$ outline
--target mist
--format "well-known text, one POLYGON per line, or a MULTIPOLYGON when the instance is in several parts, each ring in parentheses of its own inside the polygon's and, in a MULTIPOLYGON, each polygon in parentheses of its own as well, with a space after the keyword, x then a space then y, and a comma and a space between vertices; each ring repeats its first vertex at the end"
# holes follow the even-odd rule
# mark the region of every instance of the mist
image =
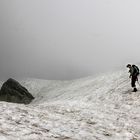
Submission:
POLYGON ((140 7, 139 9, 140 1, 138 0, 0 0, 0 10, 1 8, 0 17, 0 78, 5 79, 9 77, 21 78, 28 77, 48 79, 59 80, 68 80, 92 75, 121 67, 125 68, 125 64, 140 62, 140 17, 140 7))

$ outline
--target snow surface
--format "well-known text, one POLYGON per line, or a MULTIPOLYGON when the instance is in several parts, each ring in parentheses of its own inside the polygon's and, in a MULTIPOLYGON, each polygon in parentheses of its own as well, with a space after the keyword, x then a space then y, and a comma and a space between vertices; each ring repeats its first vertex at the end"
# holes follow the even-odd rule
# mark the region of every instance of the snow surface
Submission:
POLYGON ((0 140, 140 140, 140 91, 133 93, 131 91, 130 80, 126 71, 119 71, 115 72, 109 73, 104 74, 94 77, 93 76, 69 81, 54 81, 50 80, 30 79, 26 79, 19 82, 26 87, 35 97, 35 99, 31 104, 27 105, 11 103, 4 102, 0 102, 0 140))

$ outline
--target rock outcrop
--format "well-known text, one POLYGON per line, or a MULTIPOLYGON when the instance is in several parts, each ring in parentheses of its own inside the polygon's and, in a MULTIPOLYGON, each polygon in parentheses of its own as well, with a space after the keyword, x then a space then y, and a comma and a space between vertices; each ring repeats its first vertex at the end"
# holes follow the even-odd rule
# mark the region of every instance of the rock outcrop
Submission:
POLYGON ((7 80, 2 86, 0 92, 0 101, 5 101, 9 102, 18 103, 29 104, 34 98, 29 91, 18 82, 15 80, 11 78, 7 80))

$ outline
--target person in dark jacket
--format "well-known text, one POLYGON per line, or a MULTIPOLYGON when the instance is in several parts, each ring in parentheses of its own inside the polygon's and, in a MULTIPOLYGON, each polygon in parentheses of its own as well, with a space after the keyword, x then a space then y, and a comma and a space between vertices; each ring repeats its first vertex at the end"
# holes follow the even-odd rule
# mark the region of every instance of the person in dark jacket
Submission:
POLYGON ((136 92, 137 90, 136 85, 136 81, 138 81, 139 69, 136 65, 133 65, 129 64, 128 63, 127 68, 129 68, 129 72, 130 74, 129 78, 131 78, 131 85, 133 89, 133 92, 136 92))

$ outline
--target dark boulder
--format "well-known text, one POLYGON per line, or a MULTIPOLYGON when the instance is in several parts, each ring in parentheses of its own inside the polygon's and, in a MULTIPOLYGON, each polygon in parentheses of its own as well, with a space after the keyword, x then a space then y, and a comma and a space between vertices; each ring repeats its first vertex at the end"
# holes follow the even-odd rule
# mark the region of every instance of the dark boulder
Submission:
POLYGON ((18 82, 15 80, 11 78, 7 80, 2 86, 0 92, 0 101, 5 101, 9 102, 18 103, 29 104, 34 98, 29 91, 18 82))

